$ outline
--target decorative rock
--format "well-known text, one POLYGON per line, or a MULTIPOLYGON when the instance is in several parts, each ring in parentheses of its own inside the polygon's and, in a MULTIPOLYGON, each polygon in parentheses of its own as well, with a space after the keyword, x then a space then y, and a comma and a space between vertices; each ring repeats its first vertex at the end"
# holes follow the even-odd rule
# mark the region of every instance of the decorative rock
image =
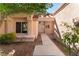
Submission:
POLYGON ((13 56, 15 52, 15 50, 13 50, 6 56, 13 56))

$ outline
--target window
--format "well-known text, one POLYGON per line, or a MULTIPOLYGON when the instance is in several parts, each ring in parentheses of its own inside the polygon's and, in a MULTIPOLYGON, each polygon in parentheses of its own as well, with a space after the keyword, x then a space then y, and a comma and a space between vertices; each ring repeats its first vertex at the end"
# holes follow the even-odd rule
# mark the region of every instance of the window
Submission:
POLYGON ((27 22, 16 22, 16 33, 27 33, 27 28, 28 30, 27 26, 27 22))

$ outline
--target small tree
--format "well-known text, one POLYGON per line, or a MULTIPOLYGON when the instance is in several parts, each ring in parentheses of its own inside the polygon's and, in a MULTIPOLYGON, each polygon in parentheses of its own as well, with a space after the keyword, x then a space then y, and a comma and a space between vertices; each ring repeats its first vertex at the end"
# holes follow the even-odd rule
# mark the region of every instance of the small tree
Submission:
MULTIPOLYGON (((32 16, 30 15, 39 14, 46 14, 46 10, 54 4, 48 3, 49 4, 45 3, 0 3, 0 14, 1 18, 0 21, 0 25, 1 25, 5 18, 11 14, 16 13, 22 12, 25 13, 30 17, 32 16)), ((5 27, 7 26, 5 21, 5 27)), ((5 33, 6 33, 6 29, 5 28, 5 33)))
POLYGON ((0 3, 0 12, 3 18, 13 13, 23 12, 29 14, 27 15, 36 14, 45 14, 47 9, 53 5, 54 4, 48 3, 49 4, 45 3, 0 3))
POLYGON ((79 27, 74 27, 76 26, 71 27, 73 26, 66 24, 68 23, 64 23, 64 27, 65 25, 67 29, 66 33, 63 34, 63 43, 69 47, 69 54, 72 52, 70 52, 72 47, 72 49, 76 48, 76 45, 74 44, 79 43, 79 27))

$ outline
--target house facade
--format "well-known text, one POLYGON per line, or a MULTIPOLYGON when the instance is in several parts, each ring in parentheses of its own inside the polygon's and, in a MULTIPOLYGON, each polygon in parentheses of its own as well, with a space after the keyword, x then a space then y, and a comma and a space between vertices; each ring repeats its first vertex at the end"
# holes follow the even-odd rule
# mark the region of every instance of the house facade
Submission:
POLYGON ((39 21, 38 26, 38 33, 43 33, 50 34, 54 33, 54 17, 50 15, 46 15, 48 16, 42 16, 38 18, 38 23, 39 21))
MULTIPOLYGON (((5 33, 9 33, 13 32, 16 33, 16 38, 24 38, 27 40, 27 39, 30 40, 31 38, 31 41, 34 41, 35 37, 36 39, 39 33, 45 33, 49 34, 53 33, 53 29, 54 25, 53 26, 54 22, 54 17, 49 17, 45 18, 47 17, 42 17, 34 18, 33 15, 30 16, 24 13, 15 13, 17 14, 12 14, 10 15, 6 18, 5 19, 2 23, 0 27, 0 35, 5 33)), ((17 39, 17 40, 18 40, 19 39, 17 39)))

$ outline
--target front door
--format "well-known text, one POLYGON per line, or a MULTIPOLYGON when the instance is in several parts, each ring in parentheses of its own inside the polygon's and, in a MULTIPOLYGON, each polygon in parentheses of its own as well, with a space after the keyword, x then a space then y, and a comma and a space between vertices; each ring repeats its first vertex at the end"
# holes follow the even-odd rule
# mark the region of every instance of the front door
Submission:
POLYGON ((39 21, 38 30, 39 33, 44 33, 45 31, 45 22, 41 21, 39 21))
POLYGON ((39 33, 43 33, 50 34, 54 32, 54 23, 51 21, 39 21, 38 29, 39 33))

